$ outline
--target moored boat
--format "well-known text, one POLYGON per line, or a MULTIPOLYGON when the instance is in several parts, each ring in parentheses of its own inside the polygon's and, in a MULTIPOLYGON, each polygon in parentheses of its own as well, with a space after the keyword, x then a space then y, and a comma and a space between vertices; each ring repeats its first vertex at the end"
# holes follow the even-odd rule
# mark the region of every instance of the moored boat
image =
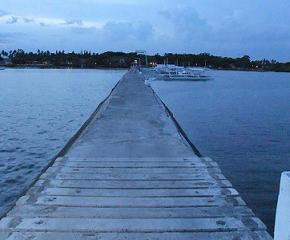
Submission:
POLYGON ((205 81, 210 80, 213 78, 211 76, 207 74, 205 70, 201 68, 192 68, 174 67, 170 67, 162 70, 163 71, 159 73, 159 77, 161 80, 168 81, 205 81))

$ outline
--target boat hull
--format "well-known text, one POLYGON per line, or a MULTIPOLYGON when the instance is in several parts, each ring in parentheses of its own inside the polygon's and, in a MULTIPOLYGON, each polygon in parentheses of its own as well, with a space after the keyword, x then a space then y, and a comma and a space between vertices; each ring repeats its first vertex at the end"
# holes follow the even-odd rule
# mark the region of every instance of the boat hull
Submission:
POLYGON ((164 77, 160 78, 161 80, 168 81, 207 81, 211 80, 211 77, 203 76, 205 77, 164 77))

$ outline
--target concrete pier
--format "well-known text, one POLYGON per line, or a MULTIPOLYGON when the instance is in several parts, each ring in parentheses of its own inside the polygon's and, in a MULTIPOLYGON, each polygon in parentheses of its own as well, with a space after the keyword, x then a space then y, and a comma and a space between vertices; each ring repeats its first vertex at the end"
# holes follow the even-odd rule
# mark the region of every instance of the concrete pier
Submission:
POLYGON ((66 151, 63 157, 57 158, 28 191, 24 196, 19 199, 16 205, 0 222, 0 239, 50 239, 59 240, 63 239, 134 240, 190 240, 194 239, 205 240, 271 239, 264 224, 256 217, 222 173, 217 164, 210 159, 198 157, 180 132, 162 103, 150 88, 145 85, 142 76, 132 69, 121 80, 107 99, 98 110, 89 124, 66 151))

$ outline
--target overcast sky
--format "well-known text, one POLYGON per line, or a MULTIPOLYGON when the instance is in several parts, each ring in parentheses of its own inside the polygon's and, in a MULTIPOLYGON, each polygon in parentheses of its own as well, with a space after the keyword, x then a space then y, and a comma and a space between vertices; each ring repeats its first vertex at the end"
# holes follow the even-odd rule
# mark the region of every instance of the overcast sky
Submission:
POLYGON ((109 50, 118 51, 134 51, 138 49, 144 49, 151 53, 177 52, 182 53, 193 53, 208 52, 212 54, 227 56, 239 56, 247 54, 254 58, 263 58, 276 59, 282 61, 290 61, 290 0, 141 0, 2 0, 0 7, 0 49, 13 49, 20 48, 34 51, 38 49, 55 51, 56 50, 74 51, 87 50, 101 52, 109 50))

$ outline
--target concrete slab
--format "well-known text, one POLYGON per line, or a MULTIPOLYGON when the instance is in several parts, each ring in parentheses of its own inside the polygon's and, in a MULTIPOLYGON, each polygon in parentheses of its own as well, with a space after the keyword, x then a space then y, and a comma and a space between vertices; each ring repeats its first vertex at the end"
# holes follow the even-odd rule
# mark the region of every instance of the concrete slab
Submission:
POLYGON ((252 211, 246 206, 224 206, 223 208, 215 206, 207 207, 202 206, 200 207, 188 207, 154 208, 154 207, 143 209, 145 208, 123 207, 118 209, 114 208, 79 207, 59 206, 39 205, 31 204, 29 205, 25 204, 17 207, 10 211, 9 216, 19 216, 27 218, 31 218, 37 216, 41 217, 60 218, 120 218, 118 219, 127 218, 197 218, 207 218, 230 217, 234 217, 239 218, 249 216, 253 217, 254 215, 252 211))
POLYGON ((7 238, 1 238, 0 234, 0 239, 15 240, 26 240, 30 239, 37 240, 52 240, 50 239, 59 240, 117 240, 115 239, 122 240, 162 240, 192 240, 196 239, 201 240, 232 240, 236 239, 249 240, 271 240, 272 238, 264 231, 238 231, 234 232, 189 232, 179 233, 173 232, 167 233, 99 233, 95 232, 83 233, 69 233, 57 232, 59 233, 51 232, 31 232, 27 233, 23 232, 17 232, 13 233, 7 238))
POLYGON ((216 188, 194 189, 91 189, 69 188, 46 188, 40 193, 49 196, 75 196, 108 197, 168 197, 186 197, 193 196, 197 197, 206 196, 221 196, 219 195, 228 196, 235 196, 239 194, 235 189, 231 188, 216 188))
POLYGON ((163 232, 179 232, 222 231, 232 231, 245 230, 249 229, 253 231, 259 229, 263 229, 264 227, 257 218, 250 217, 249 218, 249 223, 239 219, 230 217, 218 218, 201 218, 199 219, 195 218, 155 219, 157 218, 149 219, 98 219, 94 218, 90 219, 86 218, 82 218, 80 222, 78 218, 28 218, 16 219, 12 217, 7 217, 5 221, 0 222, 0 228, 11 228, 11 226, 18 231, 50 231, 85 232, 141 232, 145 233, 156 232, 156 233, 163 232))

